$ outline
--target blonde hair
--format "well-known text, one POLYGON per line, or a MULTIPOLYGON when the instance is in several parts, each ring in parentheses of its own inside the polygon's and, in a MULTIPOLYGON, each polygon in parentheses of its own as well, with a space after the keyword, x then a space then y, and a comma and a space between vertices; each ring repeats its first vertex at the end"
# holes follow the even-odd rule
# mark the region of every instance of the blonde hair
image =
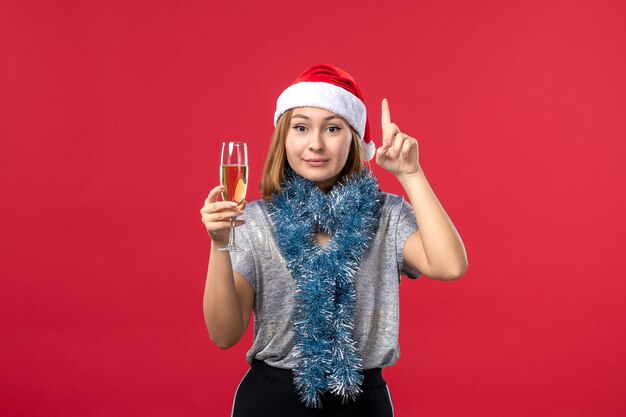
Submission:
MULTIPOLYGON (((289 131, 293 109, 289 109, 280 116, 273 133, 268 153, 265 163, 260 188, 262 198, 266 201, 270 201, 273 195, 281 190, 281 185, 284 179, 285 169, 288 164, 285 148, 286 137, 289 131)), ((345 164, 339 176, 339 181, 345 177, 362 171, 364 167, 364 153, 360 143, 360 138, 357 132, 349 125, 352 135, 352 139, 348 156, 345 164)))

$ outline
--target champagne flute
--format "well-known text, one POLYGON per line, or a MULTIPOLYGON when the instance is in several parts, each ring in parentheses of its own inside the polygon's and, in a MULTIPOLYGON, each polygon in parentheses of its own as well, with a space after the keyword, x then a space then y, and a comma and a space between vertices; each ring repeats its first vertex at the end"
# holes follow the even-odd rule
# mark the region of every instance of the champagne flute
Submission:
MULTIPOLYGON (((248 175, 247 170, 248 166, 247 147, 246 143, 240 142, 224 142, 222 145, 220 180, 223 187, 222 198, 225 201, 232 201, 240 204, 244 202, 247 189, 248 175)), ((217 249, 224 251, 240 251, 246 249, 236 245, 235 240, 235 219, 231 217, 230 222, 231 223, 229 241, 225 247, 217 249)))

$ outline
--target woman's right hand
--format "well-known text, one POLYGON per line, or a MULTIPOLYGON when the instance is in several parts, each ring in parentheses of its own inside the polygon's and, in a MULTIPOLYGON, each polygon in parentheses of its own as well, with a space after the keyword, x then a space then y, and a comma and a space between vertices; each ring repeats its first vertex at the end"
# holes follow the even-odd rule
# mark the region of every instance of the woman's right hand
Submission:
MULTIPOLYGON (((235 218, 242 215, 245 202, 239 205, 235 202, 226 201, 218 201, 218 196, 223 190, 223 186, 218 186, 211 190, 200 212, 202 216, 202 221, 213 243, 220 245, 226 245, 229 239, 229 235, 231 223, 231 218, 235 218)), ((243 220, 235 220, 234 227, 240 226, 246 222, 243 220)))

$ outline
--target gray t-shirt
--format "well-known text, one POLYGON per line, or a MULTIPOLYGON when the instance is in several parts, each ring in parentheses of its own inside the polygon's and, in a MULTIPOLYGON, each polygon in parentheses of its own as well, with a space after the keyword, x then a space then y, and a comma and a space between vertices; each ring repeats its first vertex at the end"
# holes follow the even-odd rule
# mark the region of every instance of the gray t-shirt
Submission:
MULTIPOLYGON (((403 247, 408 237, 418 230, 413 210, 401 196, 383 193, 383 200, 377 232, 362 258, 355 280, 356 299, 355 304, 355 326, 353 337, 359 347, 364 369, 389 367, 399 359, 398 335, 399 321, 399 286, 401 274, 413 279, 422 276, 420 272, 409 268, 403 261, 403 247)), ((264 201, 260 200, 248 204, 242 217, 247 222, 237 229, 237 242, 249 250, 242 252, 230 252, 233 270, 245 277, 255 291, 254 314, 254 340, 246 358, 251 364, 253 358, 264 361, 269 365, 285 369, 293 369, 295 365, 292 322, 296 284, 285 264, 275 240, 272 224, 264 201)))

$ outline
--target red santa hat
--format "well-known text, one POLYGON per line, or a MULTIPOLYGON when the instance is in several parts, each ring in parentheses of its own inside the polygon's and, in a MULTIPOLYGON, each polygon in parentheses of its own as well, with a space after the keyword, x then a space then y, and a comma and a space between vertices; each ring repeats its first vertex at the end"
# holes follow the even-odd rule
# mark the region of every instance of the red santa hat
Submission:
POLYGON ((332 65, 319 64, 313 66, 302 73, 277 99, 277 106, 274 118, 274 126, 282 114, 288 110, 298 107, 313 107, 322 108, 337 114, 344 118, 355 130, 359 135, 366 160, 371 160, 375 153, 375 145, 370 136, 366 108, 360 91, 355 81, 350 74, 332 65))

